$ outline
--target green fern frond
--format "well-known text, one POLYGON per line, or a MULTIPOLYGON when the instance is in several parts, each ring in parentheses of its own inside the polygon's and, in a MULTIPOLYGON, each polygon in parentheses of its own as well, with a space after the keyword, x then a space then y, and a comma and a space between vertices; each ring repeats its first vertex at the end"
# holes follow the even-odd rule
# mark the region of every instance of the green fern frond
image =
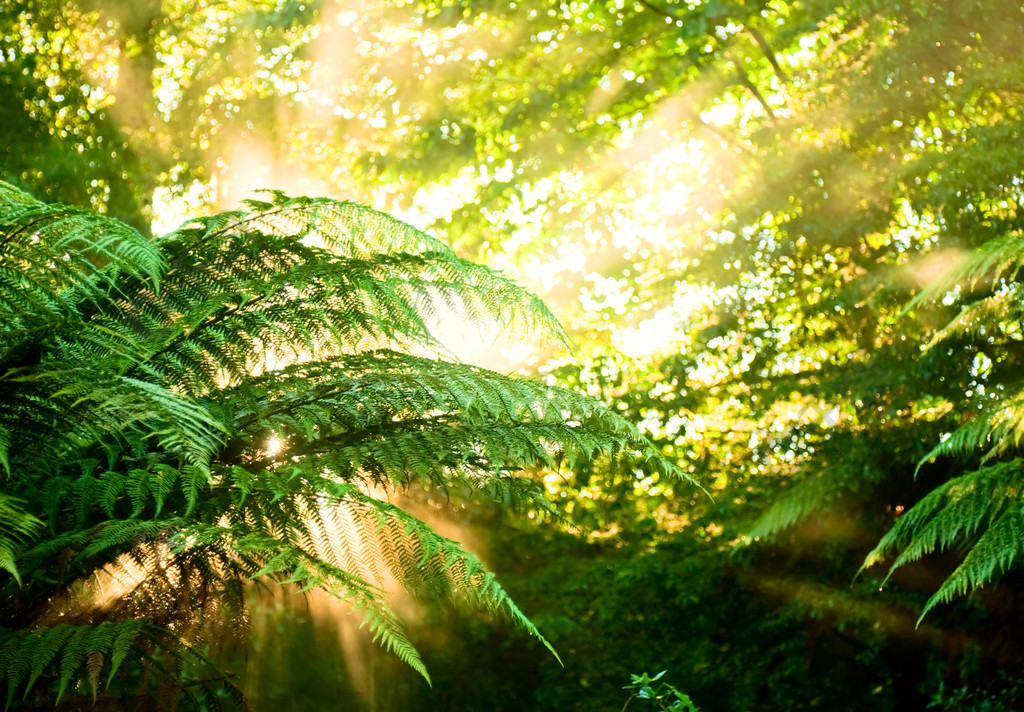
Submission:
POLYGON ((89 374, 76 370, 65 370, 57 372, 42 372, 34 378, 60 381, 63 386, 52 394, 52 398, 66 396, 75 399, 68 404, 71 409, 89 405, 90 420, 87 428, 98 437, 117 426, 122 430, 137 429, 142 435, 155 437, 165 450, 181 453, 196 465, 204 466, 222 443, 222 430, 202 406, 162 386, 123 376, 109 379, 105 382, 88 381, 89 374))
POLYGON ((11 473, 10 464, 8 454, 9 448, 11 444, 11 431, 0 425, 0 465, 9 477, 11 473))
POLYGON ((19 319, 40 309, 61 313, 75 313, 77 303, 82 299, 102 300, 116 285, 120 275, 127 274, 157 284, 166 263, 158 247, 129 226, 86 209, 43 204, 5 182, 0 187, 0 278, 0 284, 7 282, 21 287, 21 294, 0 288, 0 318, 19 319))
POLYGON ((989 240, 979 247, 971 254, 953 263, 950 269, 933 279, 911 303, 908 308, 912 308, 920 304, 941 299, 949 292, 959 287, 965 287, 969 293, 978 287, 979 283, 994 286, 1003 281, 1009 282, 1015 280, 1024 264, 1024 232, 1011 232, 1001 237, 989 240))
POLYGON ((988 448, 982 455, 983 461, 1018 449, 1024 436, 1024 393, 1003 398, 987 409, 980 412, 944 438, 922 459, 922 464, 941 456, 959 456, 972 454, 983 448, 988 448))
MULTIPOLYGON (((301 319, 307 328, 316 327, 305 336, 304 348, 314 348, 326 337, 337 347, 349 348, 368 338, 411 339, 437 345, 422 320, 437 296, 457 300, 472 317, 492 320, 527 333, 548 334, 565 341, 564 331, 543 304, 533 295, 497 272, 461 259, 444 243, 387 215, 358 204, 321 199, 293 198, 276 194, 271 202, 249 202, 250 211, 238 211, 187 225, 163 239, 165 248, 175 253, 172 269, 164 276, 167 290, 160 298, 169 305, 190 296, 192 304, 207 291, 206 304, 217 304, 217 294, 238 297, 237 308, 274 310, 285 301, 292 308, 312 309, 321 320, 301 319), (172 285, 190 276, 188 291, 172 285)), ((175 311, 188 315, 195 328, 203 328, 198 313, 179 306, 175 311)), ((220 319, 209 308, 203 319, 220 319)))
POLYGON ((284 585, 292 585, 303 591, 318 588, 334 597, 352 604, 354 612, 361 613, 376 642, 395 654, 429 681, 429 676, 418 652, 409 639, 397 616, 387 602, 387 597, 383 589, 362 577, 335 565, 311 552, 297 546, 281 547, 280 538, 253 530, 242 536, 238 536, 241 528, 236 521, 234 528, 218 527, 206 527, 201 530, 183 531, 175 538, 174 549, 193 546, 198 542, 207 545, 221 542, 229 545, 238 556, 263 565, 252 574, 252 578, 270 578, 284 585))
POLYGON ((16 564, 19 553, 27 541, 33 538, 43 526, 43 522, 22 507, 27 503, 23 500, 0 493, 0 567, 10 573, 20 585, 21 579, 16 564))
POLYGON ((773 536, 801 522, 814 513, 824 511, 830 503, 834 495, 834 487, 820 478, 810 477, 800 481, 774 499, 768 509, 757 519, 744 538, 746 542, 773 536))
POLYGON ((971 547, 963 561, 929 600, 923 609, 921 619, 935 606, 963 595, 990 582, 999 573, 1009 570, 1024 552, 1024 515, 1019 504, 1015 502, 996 515, 984 532, 971 547))
POLYGON ((485 607, 505 617, 536 638, 558 658, 556 651, 527 617, 519 609, 480 559, 457 543, 440 535, 432 528, 395 505, 374 498, 353 487, 343 487, 331 492, 339 504, 347 501, 362 507, 364 518, 371 512, 377 516, 378 524, 375 531, 379 550, 393 554, 385 557, 390 565, 392 575, 403 581, 410 590, 425 590, 436 596, 461 597, 476 605, 485 607))
POLYGON ((384 605, 382 566, 409 590, 425 592, 435 597, 456 597, 495 610, 547 643, 487 571, 482 562, 455 542, 439 535, 430 527, 394 505, 368 496, 355 486, 298 474, 274 481, 274 473, 262 472, 245 486, 271 488, 279 495, 273 505, 265 507, 250 498, 245 506, 231 513, 231 522, 215 527, 181 529, 174 537, 173 551, 182 551, 186 548, 228 546, 239 556, 260 565, 250 576, 268 577, 304 588, 320 587, 362 610, 377 637, 418 670, 418 655, 406 637, 389 606, 384 605), (278 518, 280 510, 291 508, 296 501, 302 502, 301 515, 278 518), (281 539, 293 542, 282 549, 281 539))
POLYGON ((994 325, 1004 322, 1020 322, 1023 314, 1020 288, 1014 283, 1002 287, 996 293, 964 305, 959 314, 951 321, 935 333, 924 348, 930 349, 940 342, 957 335, 975 338, 983 335, 987 331, 991 331, 994 325))
MULTIPOLYGON (((897 551, 889 573, 932 552, 963 546, 967 552, 962 562, 928 601, 921 617, 938 604, 982 586, 1015 562, 1024 543, 1019 506, 1024 460, 1017 458, 1024 438, 1024 393, 1009 380, 1005 389, 986 394, 982 407, 932 448, 918 466, 940 457, 977 458, 984 464, 999 458, 1012 458, 954 477, 933 490, 901 516, 865 560, 864 568, 897 551)), ((927 349, 953 336, 978 341, 982 350, 999 349, 999 340, 1015 340, 1023 311, 1019 279, 1024 262, 1024 233, 1011 232, 985 243, 953 264, 947 272, 932 281, 910 304, 907 310, 929 301, 960 302, 960 313, 930 338, 927 349)))
MULTIPOLYGON (((32 657, 30 675, 25 687, 26 695, 39 678, 72 636, 75 631, 74 627, 67 625, 59 625, 46 631, 38 639, 32 657)), ((90 627, 84 626, 77 630, 88 633, 90 627)))
POLYGON ((830 469, 823 471, 805 471, 804 476, 789 483, 772 501, 770 506, 757 518, 743 539, 748 543, 754 539, 769 538, 808 519, 815 514, 830 511, 839 502, 884 477, 884 472, 870 464, 853 458, 832 462, 830 469))
POLYGON ((300 364, 250 381, 246 388, 224 392, 230 401, 244 405, 230 427, 249 432, 256 447, 261 433, 273 432, 287 444, 291 456, 329 454, 358 468, 373 458, 376 467, 405 482, 410 476, 426 477, 462 462, 484 468, 506 462, 555 464, 556 456, 572 464, 579 459, 592 458, 597 451, 617 451, 625 448, 650 453, 650 446, 635 427, 588 397, 521 379, 514 379, 464 365, 404 355, 389 351, 377 351, 321 363, 300 364))
POLYGON ((10 707, 19 692, 26 698, 42 678, 52 680, 56 685, 56 700, 60 700, 75 678, 98 679, 95 654, 101 655, 103 661, 109 660, 108 687, 122 664, 136 645, 146 625, 137 619, 119 622, 105 622, 83 625, 60 625, 28 631, 0 631, 0 676, 6 678, 7 696, 6 707, 10 707))
POLYGON ((903 514, 867 557, 862 568, 866 568, 881 560, 891 552, 900 551, 889 570, 889 576, 900 566, 915 561, 932 552, 945 550, 960 542, 969 542, 967 555, 964 560, 926 604, 922 617, 934 606, 986 583, 999 571, 1006 570, 1024 549, 1024 530, 1022 526, 1021 497, 1024 480, 1024 459, 1014 459, 961 475, 936 488, 903 514))

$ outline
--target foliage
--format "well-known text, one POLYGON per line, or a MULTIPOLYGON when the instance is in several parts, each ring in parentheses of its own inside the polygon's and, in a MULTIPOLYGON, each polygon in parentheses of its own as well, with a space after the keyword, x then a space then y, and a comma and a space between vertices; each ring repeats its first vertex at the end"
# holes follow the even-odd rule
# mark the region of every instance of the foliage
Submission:
MULTIPOLYGON (((572 537, 556 528, 542 557, 532 530, 488 536, 493 561, 530 553, 539 570, 516 568, 517 599, 557 620, 582 621, 554 641, 565 654, 566 672, 537 672, 503 633, 470 626, 484 642, 434 653, 447 662, 465 650, 499 701, 608 706, 625 674, 642 669, 697 670, 704 682, 684 685, 704 709, 775 704, 809 710, 838 704, 798 678, 856 679, 863 707, 907 709, 926 703, 928 665, 943 669, 945 689, 975 689, 1024 656, 1009 632, 1019 612, 1021 373, 1020 289, 1021 203, 1020 173, 1022 11, 1014 2, 687 2, 422 0, 355 7, 334 2, 145 3, 134 13, 121 4, 35 0, 0 9, 8 50, 0 74, 11 111, 3 127, 3 171, 15 182, 68 202, 91 204, 146 230, 150 201, 187 203, 190 196, 222 205, 269 177, 400 206, 468 252, 516 273, 554 304, 586 358, 543 364, 542 378, 604 400, 714 496, 714 502, 640 462, 611 467, 602 457, 534 480, 580 528, 572 537), (641 629, 655 660, 604 641, 636 639, 640 615, 658 620, 641 629), (957 662, 981 642, 979 679, 956 679, 957 662), (619 569, 665 595, 645 598, 614 576, 619 569), (493 644, 519 664, 521 687, 512 686, 493 644), (671 633, 692 619, 688 641, 671 633)), ((14 571, 22 542, 38 536, 39 513, 3 499, 0 566, 14 571)), ((306 421, 270 415, 254 444, 276 429, 301 434, 325 417, 311 408, 306 421)), ((305 370, 258 382, 262 398, 293 396, 305 370)), ((501 478, 489 491, 511 501, 531 494, 501 478)), ((402 700, 453 708, 459 703, 432 692, 402 700)), ((19 452, 2 428, 0 452, 19 452)))
MULTIPOLYGON (((674 536, 749 547, 740 560, 750 574, 776 575, 793 630, 822 625, 839 651, 869 604, 929 612, 940 632, 983 642, 986 673, 1021 660, 1022 651, 994 621, 1016 621, 1020 580, 1006 571, 1019 563, 1020 298, 1020 180, 1012 149, 1021 130, 1021 96, 1009 78, 1019 73, 1024 21, 1019 4, 933 3, 585 3, 569 4, 464 2, 428 4, 427 16, 437 23, 446 74, 431 79, 452 92, 443 109, 448 132, 475 137, 476 154, 445 153, 453 168, 482 173, 465 204, 438 222, 457 240, 479 240, 530 274, 559 270, 554 293, 571 302, 572 325, 597 356, 583 369, 554 365, 551 378, 608 400, 716 497, 716 513, 675 494, 668 482, 599 467, 545 482, 564 511, 582 518, 594 547, 672 540, 655 525, 672 525, 674 536), (869 568, 855 584, 864 598, 842 596, 860 563, 891 554, 896 564, 884 593, 869 568), (618 352, 658 329, 675 332, 651 359, 633 361, 618 352), (511 47, 487 46, 477 65, 468 60, 471 39, 516 28, 511 47), (936 604, 994 582, 1002 586, 938 611, 936 604), (466 82, 452 64, 485 81, 466 82)), ((955 667, 956 647, 937 645, 929 632, 909 633, 903 617, 859 652, 892 666, 866 675, 894 707, 920 704, 926 658, 955 667)), ((590 604, 591 588, 579 588, 604 632, 584 641, 630 634, 608 622, 639 608, 637 600, 590 604)), ((380 156, 413 174, 426 152, 380 156)), ((804 688, 795 706, 828 707, 804 688)), ((762 590, 733 605, 753 610, 764 601, 762 590)), ((700 599, 715 611, 726 604, 711 594, 700 599)), ((790 665, 805 652, 796 644, 783 659, 790 665)), ((603 591, 622 562, 603 573, 603 591)))
MULTIPOLYGON (((906 552, 899 565, 957 542, 971 552, 925 608, 990 580, 1016 560, 1021 543, 1014 506, 1019 420, 1019 180, 1004 153, 1010 137, 1020 130, 1020 94, 1005 90, 1010 65, 1004 51, 1024 37, 1024 20, 1017 4, 999 4, 980 15, 972 2, 887 8, 869 2, 849 4, 605 4, 532 11, 531 50, 567 54, 600 36, 620 51, 622 64, 596 68, 593 77, 629 76, 609 105, 625 110, 614 151, 593 150, 593 157, 623 159, 621 180, 575 165, 573 204, 595 206, 628 193, 640 171, 651 171, 650 186, 672 182, 657 153, 643 153, 645 137, 667 153, 684 144, 691 151, 693 175, 679 209, 640 220, 622 216, 616 228, 655 225, 669 236, 625 253, 626 264, 607 258, 583 303, 606 308, 576 321, 593 339, 627 344, 630 336, 616 338, 623 307, 661 311, 677 334, 667 358, 631 372, 609 359, 617 384, 599 376, 579 385, 612 398, 697 480, 738 495, 739 503, 762 513, 745 531, 749 543, 773 537, 791 545, 802 524, 846 521, 848 545, 862 556, 896 522, 869 561, 893 548, 906 552), (661 280, 674 282, 685 308, 641 288, 661 280), (979 473, 983 447, 1001 461, 998 480, 979 473), (960 499, 977 482, 977 497, 960 499), (629 92, 646 103, 630 105, 629 92)), ((559 112, 572 126, 544 136, 549 143, 586 130, 582 103, 559 112)), ((507 131, 525 136, 548 116, 526 112, 507 131)), ((559 224, 565 211, 540 202, 530 220, 559 224)), ((497 9, 467 2, 464 16, 480 20, 497 9)), ((554 80, 545 87, 553 105, 563 98, 554 80)), ((546 71, 562 72, 562 64, 543 62, 546 71)))
POLYGON ((1024 694, 1020 678, 1003 675, 991 685, 989 689, 977 689, 966 686, 947 688, 941 682, 929 701, 928 709, 935 709, 947 712, 1000 712, 1017 708, 1024 694))
POLYGON ((8 699, 96 695, 102 681, 121 680, 107 695, 176 693, 202 707, 194 695, 196 677, 199 647, 245 625, 244 590, 248 581, 323 591, 354 606, 377 641, 426 677, 426 669, 390 603, 393 582, 426 599, 460 598, 509 618, 532 635, 541 636, 478 558, 387 499, 389 490, 423 484, 445 491, 481 494, 509 506, 545 510, 543 494, 520 474, 523 467, 572 467, 602 453, 645 460, 670 475, 675 468, 653 451, 635 427, 585 396, 443 359, 428 322, 441 309, 454 309, 472 319, 495 319, 505 329, 562 335, 553 317, 536 298, 501 274, 458 258, 445 244, 391 217, 354 203, 271 194, 266 201, 247 201, 245 209, 194 220, 152 242, 122 223, 83 209, 41 203, 5 184, 0 215, 0 422, 5 484, 2 502, 3 642, 8 699))
MULTIPOLYGON (((966 554, 959 565, 928 602, 924 611, 993 580, 997 575, 1009 569, 1024 550, 1024 534, 1019 503, 1023 460, 1018 456, 1024 419, 1021 403, 1024 393, 1019 379, 1004 377, 994 382, 990 394, 981 384, 978 413, 948 434, 925 456, 929 462, 939 457, 966 457, 982 463, 995 462, 954 476, 925 496, 884 536, 867 560, 865 566, 892 550, 901 552, 891 565, 895 568, 931 552, 966 542, 966 554)), ((1018 235, 1012 232, 1005 237, 990 240, 932 284, 920 299, 964 289, 962 311, 933 337, 930 347, 968 331, 982 346, 973 368, 987 381, 993 366, 992 353, 997 362, 1006 360, 1020 338, 1016 311, 1018 235), (981 279, 991 280, 991 285, 979 287, 981 279)))
POLYGON ((622 688, 626 690, 634 690, 623 709, 625 709, 634 698, 642 700, 652 700, 657 707, 665 712, 698 712, 689 697, 666 682, 659 682, 667 671, 663 670, 652 677, 645 673, 631 675, 631 684, 622 688))

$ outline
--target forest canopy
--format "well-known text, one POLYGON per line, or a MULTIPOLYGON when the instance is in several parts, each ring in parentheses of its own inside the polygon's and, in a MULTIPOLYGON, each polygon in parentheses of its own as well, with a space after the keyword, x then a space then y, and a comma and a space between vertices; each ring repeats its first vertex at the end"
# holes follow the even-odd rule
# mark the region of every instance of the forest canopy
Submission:
MULTIPOLYGON (((491 566, 566 662, 557 673, 526 654, 505 662, 521 685, 483 674, 487 695, 512 709, 608 709, 632 673, 662 670, 703 709, 839 709, 844 691, 816 689, 814 679, 846 680, 863 691, 857 705, 897 709, 1016 703, 1022 649, 1012 640, 1024 530, 1020 500, 1024 398, 1020 304, 1024 7, 1012 2, 626 2, 373 2, 263 0, 114 2, 25 0, 0 7, 5 47, 0 78, 7 113, 0 123, 0 177, 40 199, 91 208, 149 235, 167 233, 185 218, 232 210, 256 187, 358 200, 424 228, 463 256, 506 272, 546 300, 578 348, 571 358, 543 346, 511 348, 482 326, 459 332, 460 310, 424 326, 449 349, 497 370, 526 369, 535 379, 603 400, 712 498, 653 467, 616 467, 598 458, 566 473, 538 472, 533 481, 553 504, 555 519, 514 521, 486 506, 460 519, 464 530, 487 540, 491 566), (617 641, 585 660, 581 654, 603 640, 617 641)), ((502 646, 526 645, 505 631, 457 617, 446 622, 458 633, 431 653, 457 688, 459 660, 500 669, 502 646)), ((368 703, 405 709, 468 709, 404 683, 368 703)))

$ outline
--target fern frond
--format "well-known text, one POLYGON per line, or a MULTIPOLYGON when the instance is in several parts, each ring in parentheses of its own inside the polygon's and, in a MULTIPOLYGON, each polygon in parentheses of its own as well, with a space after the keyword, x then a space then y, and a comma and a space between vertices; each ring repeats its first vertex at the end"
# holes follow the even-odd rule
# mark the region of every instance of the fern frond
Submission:
POLYGON ((20 585, 21 579, 16 564, 19 553, 25 542, 31 539, 43 527, 43 522, 23 508, 26 501, 0 493, 0 567, 10 573, 20 585))
POLYGON ((789 481, 778 495, 772 498, 771 504, 753 523, 744 538, 747 543, 755 539, 769 538, 808 519, 815 514, 830 511, 840 502, 884 477, 884 472, 872 463, 850 457, 832 462, 825 471, 805 470, 802 477, 789 481))
MULTIPOLYGON (((439 349, 424 320, 439 301, 455 304, 472 318, 487 319, 523 333, 552 335, 563 342, 566 335, 549 311, 534 295, 495 271, 458 258, 444 243, 384 214, 359 204, 275 195, 271 202, 249 202, 250 211, 238 211, 190 223, 163 239, 162 247, 174 253, 171 269, 164 275, 160 299, 140 293, 119 307, 118 319, 129 313, 137 323, 165 329, 171 338, 158 350, 151 367, 167 373, 173 370, 162 364, 187 350, 186 343, 204 347, 193 352, 212 351, 219 338, 231 343, 238 329, 269 347, 294 349, 296 353, 358 349, 361 344, 416 343, 439 349)), ((224 354, 216 359, 216 368, 238 374, 243 368, 242 354, 224 354)))
POLYGON ((935 606, 953 599, 992 581, 996 574, 1009 570, 1024 552, 1024 515, 1019 504, 1015 507, 1011 506, 999 513, 969 550, 963 561, 925 605, 920 621, 935 606))
POLYGON ((8 454, 9 448, 11 444, 11 431, 0 425, 0 464, 8 476, 11 474, 10 464, 8 454))
POLYGON ((944 438, 922 459, 922 464, 941 456, 959 456, 972 454, 983 448, 987 448, 982 457, 983 461, 1018 449, 1024 436, 1024 393, 1003 398, 985 410, 980 412, 944 438))
POLYGON ((1024 459, 1014 459, 961 475, 936 488, 903 514, 867 557, 862 568, 870 566, 884 558, 889 552, 900 551, 889 570, 889 576, 900 566, 915 561, 932 552, 945 550, 960 542, 968 542, 968 553, 964 560, 926 604, 922 617, 934 606, 986 583, 999 571, 1006 570, 1024 550, 1024 532, 1021 508, 1021 496, 1024 479, 1024 459))
POLYGON ((424 590, 436 598, 444 595, 452 598, 461 597, 473 604, 484 607, 510 620, 516 625, 535 637, 558 658, 556 651, 529 619, 519 609, 480 559, 457 543, 440 535, 431 527, 393 504, 376 499, 353 487, 343 487, 331 492, 337 503, 349 502, 362 510, 362 516, 374 515, 378 522, 375 532, 378 548, 384 552, 392 574, 411 591, 424 590))
POLYGON ((7 708, 11 705, 19 692, 26 698, 41 679, 51 679, 56 685, 56 699, 61 699, 74 679, 98 681, 105 662, 109 660, 108 686, 131 651, 137 649, 137 641, 144 632, 145 624, 137 620, 80 625, 59 625, 27 631, 0 631, 0 679, 5 678, 7 690, 7 708))
POLYGON ((801 480, 775 498, 769 507, 755 522, 744 537, 747 542, 773 536, 805 520, 812 514, 826 510, 833 499, 836 490, 831 483, 814 476, 801 480))
POLYGON ((1014 283, 1000 288, 996 293, 964 305, 959 314, 951 321, 935 333, 924 348, 930 349, 943 340, 959 335, 975 338, 983 336, 986 331, 991 332, 994 326, 1002 322, 1020 322, 1023 315, 1020 288, 1014 283))
POLYGON ((971 254, 953 264, 952 268, 931 281, 910 305, 912 307, 920 303, 940 299, 948 292, 958 286, 966 286, 969 291, 975 289, 982 281, 989 285, 996 285, 1003 281, 1011 281, 1016 279, 1024 265, 1024 232, 1011 232, 1001 237, 988 240, 971 254))
POLYGON ((429 676, 418 652, 408 637, 396 614, 388 603, 384 589, 360 576, 335 565, 298 545, 282 546, 279 537, 261 530, 258 522, 247 528, 237 520, 232 527, 208 526, 180 532, 172 542, 172 549, 179 551, 198 546, 226 546, 242 559, 259 564, 260 568, 252 572, 252 578, 269 578, 283 585, 292 585, 303 591, 318 588, 339 599, 351 603, 354 611, 361 613, 376 642, 395 654, 429 681, 429 676))
POLYGON ((0 321, 24 319, 40 312, 77 313, 76 304, 84 299, 104 300, 111 291, 116 291, 118 278, 124 273, 157 284, 166 263, 158 247, 129 226, 86 209, 43 204, 10 185, 3 182, 0 186, 0 321))
POLYGON ((243 406, 232 419, 233 430, 250 433, 253 459, 260 459, 260 438, 272 431, 286 443, 290 457, 320 457, 322 466, 333 468, 339 476, 359 470, 376 473, 380 479, 401 482, 422 478, 437 482, 459 465, 470 465, 478 471, 500 471, 505 463, 556 465, 560 461, 570 466, 595 456, 598 451, 614 453, 631 449, 652 457, 653 450, 636 428, 592 399, 571 392, 462 365, 405 355, 390 351, 379 351, 339 358, 330 363, 310 362, 250 380, 246 388, 225 391, 228 401, 243 406))

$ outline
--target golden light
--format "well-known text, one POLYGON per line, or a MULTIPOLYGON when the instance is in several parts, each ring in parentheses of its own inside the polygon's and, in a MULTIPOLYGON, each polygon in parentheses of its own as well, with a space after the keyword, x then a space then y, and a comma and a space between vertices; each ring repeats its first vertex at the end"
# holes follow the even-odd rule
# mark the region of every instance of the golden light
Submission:
POLYGON ((266 448, 265 449, 268 454, 275 457, 283 448, 284 444, 276 435, 269 438, 266 444, 266 448))

